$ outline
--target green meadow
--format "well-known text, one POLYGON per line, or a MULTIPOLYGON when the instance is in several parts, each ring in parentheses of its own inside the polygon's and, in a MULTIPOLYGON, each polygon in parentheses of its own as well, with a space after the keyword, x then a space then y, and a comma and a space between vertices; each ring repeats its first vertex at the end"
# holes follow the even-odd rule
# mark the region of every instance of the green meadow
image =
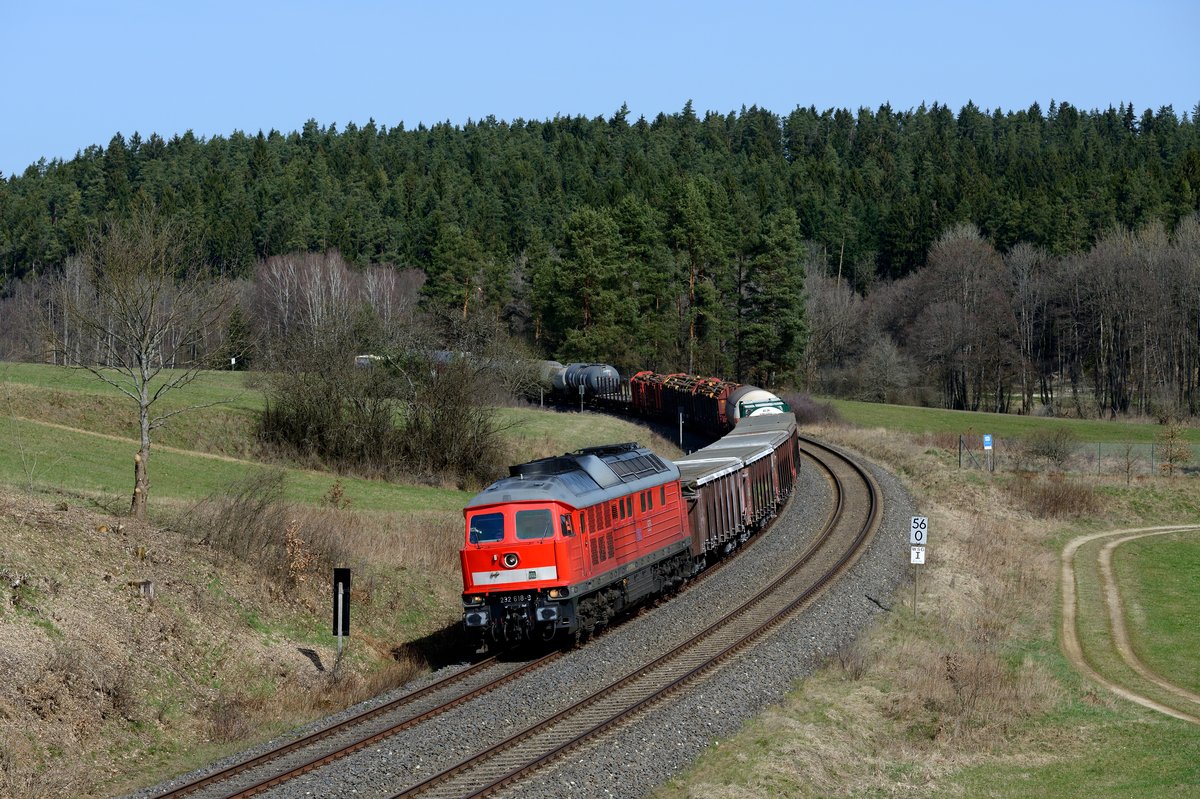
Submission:
MULTIPOLYGON (((1162 433, 1163 427, 1157 424, 1137 422, 1039 417, 881 404, 839 399, 821 399, 831 404, 845 421, 865 428, 882 428, 916 435, 929 434, 979 435, 991 434, 998 439, 1016 439, 1043 430, 1068 430, 1079 442, 1120 442, 1151 443, 1162 433)), ((1189 442, 1200 443, 1200 429, 1191 428, 1184 431, 1184 436, 1189 442)))
POLYGON ((1133 648, 1137 656, 1148 668, 1167 680, 1196 693, 1200 693, 1200 540, 1199 533, 1168 536, 1152 536, 1128 542, 1115 549, 1113 559, 1133 648))

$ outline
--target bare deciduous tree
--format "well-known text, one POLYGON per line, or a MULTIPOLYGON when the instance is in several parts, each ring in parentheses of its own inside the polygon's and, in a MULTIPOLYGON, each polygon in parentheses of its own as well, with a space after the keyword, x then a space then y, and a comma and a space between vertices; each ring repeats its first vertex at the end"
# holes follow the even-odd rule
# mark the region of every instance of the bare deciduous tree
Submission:
POLYGON ((46 321, 47 338, 64 364, 84 368, 131 399, 137 408, 141 444, 135 459, 135 482, 130 513, 139 518, 145 517, 150 482, 148 469, 152 432, 173 416, 199 405, 154 414, 154 405, 166 394, 189 384, 209 361, 204 343, 225 313, 233 295, 227 283, 207 278, 198 266, 183 230, 148 207, 138 210, 129 221, 112 221, 90 241, 84 253, 82 275, 67 272, 59 282, 46 321), (70 339, 64 331, 74 331, 70 339))

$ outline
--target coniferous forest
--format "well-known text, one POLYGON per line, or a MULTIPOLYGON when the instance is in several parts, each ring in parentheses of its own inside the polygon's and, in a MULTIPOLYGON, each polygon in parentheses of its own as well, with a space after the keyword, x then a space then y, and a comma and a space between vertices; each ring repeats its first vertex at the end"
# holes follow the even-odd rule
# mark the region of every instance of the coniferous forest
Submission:
MULTIPOLYGON (((38 281, 65 268, 103 219, 126 216, 140 202, 188 225, 204 264, 230 279, 255 283, 281 255, 333 252, 361 274, 422 272, 421 299, 426 311, 493 317, 541 354, 563 360, 602 359, 622 367, 688 370, 882 400, 907 400, 963 408, 1107 414, 1200 412, 1200 107, 1182 116, 1169 107, 1138 112, 1132 104, 1087 111, 1055 102, 1016 111, 926 106, 907 111, 798 108, 784 116, 756 107, 700 115, 692 108, 634 120, 624 107, 607 118, 573 117, 402 127, 306 124, 300 132, 234 133, 226 137, 114 135, 106 147, 88 146, 69 161, 42 162, 0 181, 0 312, 14 318, 38 281)), ((27 340, 11 334, 0 345, 0 357, 32 357, 27 340)))

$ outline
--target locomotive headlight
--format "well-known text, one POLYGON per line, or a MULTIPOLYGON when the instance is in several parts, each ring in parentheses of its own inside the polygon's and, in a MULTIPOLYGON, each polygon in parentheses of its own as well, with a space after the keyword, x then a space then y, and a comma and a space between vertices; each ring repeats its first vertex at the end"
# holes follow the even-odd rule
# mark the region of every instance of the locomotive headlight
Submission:
POLYGON ((568 589, 564 587, 565 588, 551 588, 548 592, 548 596, 553 599, 563 598, 569 595, 568 589))
POLYGON ((478 605, 483 603, 484 599, 483 595, 471 595, 467 596, 464 596, 464 604, 471 605, 478 605))
POLYGON ((502 561, 503 565, 507 568, 515 568, 519 562, 519 558, 517 554, 518 553, 511 552, 503 554, 502 561))

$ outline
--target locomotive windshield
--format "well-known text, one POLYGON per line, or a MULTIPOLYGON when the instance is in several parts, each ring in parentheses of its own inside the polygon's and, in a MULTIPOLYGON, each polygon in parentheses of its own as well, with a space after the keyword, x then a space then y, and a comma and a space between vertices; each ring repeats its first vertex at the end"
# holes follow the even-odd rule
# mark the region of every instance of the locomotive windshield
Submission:
POLYGON ((521 540, 548 538, 553 536, 553 531, 551 511, 547 509, 521 510, 516 512, 516 537, 521 540))
POLYGON ((503 541, 504 535, 504 517, 502 513, 489 513, 472 516, 469 521, 469 542, 475 544, 503 541))

